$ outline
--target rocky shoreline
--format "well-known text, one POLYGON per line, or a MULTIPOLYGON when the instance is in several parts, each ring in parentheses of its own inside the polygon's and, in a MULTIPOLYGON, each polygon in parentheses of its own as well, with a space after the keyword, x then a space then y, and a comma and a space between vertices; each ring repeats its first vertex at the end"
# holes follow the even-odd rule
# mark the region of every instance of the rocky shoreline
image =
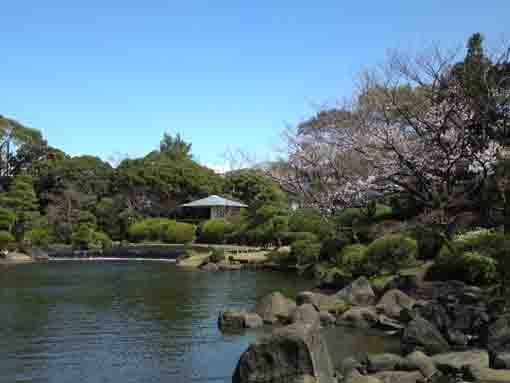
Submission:
POLYGON ((398 278, 376 294, 367 279, 361 277, 333 295, 314 292, 302 292, 293 300, 277 292, 264 297, 257 305, 252 313, 232 310, 220 313, 218 323, 222 331, 237 331, 269 325, 276 326, 270 335, 251 345, 241 356, 232 379, 233 383, 258 382, 306 382, 324 383, 335 382, 358 383, 421 383, 474 382, 497 383, 510 382, 510 316, 505 299, 498 297, 494 290, 486 290, 455 281, 439 282, 424 282, 407 278, 398 278), (400 339, 402 354, 383 354, 367 355, 357 360, 349 358, 339 362, 329 353, 321 331, 325 326, 344 326, 365 329, 380 329, 400 339), (340 365, 340 369, 334 370, 332 365, 340 365))

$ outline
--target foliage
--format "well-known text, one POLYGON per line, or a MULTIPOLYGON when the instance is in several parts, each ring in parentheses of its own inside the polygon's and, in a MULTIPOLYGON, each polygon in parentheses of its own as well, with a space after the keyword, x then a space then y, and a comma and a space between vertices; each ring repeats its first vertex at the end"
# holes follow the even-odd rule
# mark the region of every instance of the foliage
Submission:
POLYGON ((9 244, 13 242, 15 240, 11 233, 7 231, 0 231, 0 250, 5 250, 7 249, 9 244))
POLYGON ((352 243, 352 237, 345 235, 337 235, 334 237, 328 238, 322 241, 321 245, 320 258, 321 261, 335 262, 337 261, 337 257, 344 248, 352 243))
POLYGON ((177 244, 183 244, 193 242, 195 238, 196 227, 191 224, 178 222, 174 222, 169 225, 165 234, 164 239, 165 242, 177 244))
POLYGON ((321 247, 320 243, 313 242, 305 240, 300 240, 292 243, 291 246, 291 256, 297 259, 297 263, 300 265, 315 263, 318 261, 320 253, 321 247))
POLYGON ((163 218, 148 218, 136 222, 130 225, 128 230, 130 239, 135 242, 148 241, 158 241, 163 242, 168 235, 169 227, 175 225, 175 221, 163 218))
POLYGON ((475 251, 468 251, 456 254, 447 252, 442 254, 430 268, 427 272, 427 279, 436 280, 444 280, 453 279, 462 281, 469 284, 484 285, 494 282, 497 270, 497 261, 490 257, 475 251))
POLYGON ((333 223, 327 221, 317 211, 309 209, 297 209, 291 213, 289 219, 289 230, 292 232, 308 232, 316 234, 321 239, 326 238, 332 234, 335 230, 333 223))
POLYGON ((217 248, 213 248, 212 251, 211 255, 209 257, 209 262, 215 263, 219 263, 226 260, 225 250, 217 248))
POLYGON ((191 159, 191 149, 192 145, 191 143, 187 143, 181 138, 180 134, 177 134, 174 139, 169 133, 164 133, 163 137, 160 143, 160 153, 170 159, 174 160, 187 159, 191 159))
POLYGON ((291 244, 296 241, 301 241, 303 240, 313 242, 318 242, 319 240, 316 234, 309 232, 283 232, 282 234, 281 232, 282 244, 286 246, 287 246, 291 244))
POLYGON ((235 231, 235 227, 227 219, 221 218, 215 218, 207 221, 203 224, 199 238, 201 242, 205 243, 220 244, 225 242, 228 235, 233 233, 235 231))
POLYGON ((0 230, 7 231, 11 231, 13 227, 16 217, 16 216, 15 212, 11 209, 4 208, 0 208, 0 230))
POLYGON ((394 273, 400 268, 409 266, 414 264, 417 246, 416 241, 406 236, 399 234, 391 234, 376 240, 368 246, 366 254, 368 265, 372 273, 380 272, 384 270, 394 273))
POLYGON ((87 225, 82 224, 77 226, 77 228, 73 231, 71 239, 73 248, 83 250, 91 249, 96 248, 100 248, 104 249, 112 247, 112 242, 108 235, 104 233, 95 231, 94 229, 87 225))
POLYGON ((367 246, 360 244, 355 244, 344 247, 342 251, 338 254, 336 262, 337 266, 341 269, 347 274, 353 277, 356 277, 364 274, 371 273, 371 270, 367 270, 368 256, 367 257, 368 250, 367 246))
POLYGON ((289 251, 287 250, 274 250, 269 252, 266 256, 267 257, 268 261, 273 262, 279 265, 296 265, 298 262, 296 256, 289 251))
POLYGON ((268 205, 281 206, 285 200, 285 196, 278 184, 260 170, 252 169, 244 169, 233 171, 226 174, 224 186, 224 192, 241 201, 249 205, 250 208, 257 209, 268 205))
POLYGON ((29 242, 33 246, 41 248, 47 248, 53 242, 54 238, 53 234, 50 227, 46 226, 47 227, 36 227, 32 229, 25 233, 25 240, 29 242))

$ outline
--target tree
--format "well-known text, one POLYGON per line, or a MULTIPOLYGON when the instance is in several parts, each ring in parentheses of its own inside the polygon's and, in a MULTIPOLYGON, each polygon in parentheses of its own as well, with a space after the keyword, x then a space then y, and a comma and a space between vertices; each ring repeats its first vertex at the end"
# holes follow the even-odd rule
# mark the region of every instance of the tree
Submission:
POLYGON ((19 175, 14 178, 7 192, 0 194, 0 206, 11 209, 15 212, 16 216, 14 224, 14 232, 17 240, 22 240, 25 232, 29 228, 30 224, 39 214, 39 203, 34 189, 32 176, 24 175, 19 175))
POLYGON ((164 133, 163 137, 160 143, 160 153, 164 155, 173 160, 187 159, 191 159, 191 143, 186 143, 181 137, 179 133, 173 138, 169 133, 164 133))

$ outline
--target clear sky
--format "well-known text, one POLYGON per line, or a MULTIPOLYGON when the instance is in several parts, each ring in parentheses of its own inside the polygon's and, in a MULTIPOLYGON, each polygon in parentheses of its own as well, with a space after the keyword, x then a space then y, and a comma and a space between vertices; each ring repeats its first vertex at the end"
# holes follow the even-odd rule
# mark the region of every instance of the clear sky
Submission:
POLYGON ((294 0, 217 1, 111 0, 18 0, 2 2, 0 29, 0 113, 42 130, 50 144, 74 155, 93 154, 106 159, 116 152, 139 156, 157 147, 163 132, 180 133, 193 144, 193 152, 202 163, 222 164, 222 154, 228 146, 256 152, 262 156, 274 147, 279 133, 286 123, 295 123, 312 114, 318 104, 330 104, 351 94, 356 73, 365 67, 383 61, 388 48, 416 48, 435 41, 447 46, 462 44, 473 32, 482 32, 490 41, 510 36, 510 0, 351 1, 339 0, 304 1, 294 0))

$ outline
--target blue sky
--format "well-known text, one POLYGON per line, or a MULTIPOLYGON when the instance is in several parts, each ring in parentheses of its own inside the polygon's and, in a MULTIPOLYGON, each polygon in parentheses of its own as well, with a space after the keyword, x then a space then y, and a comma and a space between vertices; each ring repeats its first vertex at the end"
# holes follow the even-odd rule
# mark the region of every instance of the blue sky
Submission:
POLYGON ((510 38, 510 0, 473 1, 469 0, 388 1, 236 1, 90 0, 86 1, 50 0, 18 0, 2 2, 0 81, 1 96, 0 113, 42 130, 49 143, 71 154, 94 154, 106 159, 114 153, 126 153, 132 156, 140 156, 157 147, 163 132, 180 133, 193 144, 193 152, 202 163, 221 164, 226 147, 241 148, 263 157, 274 148, 280 132, 286 123, 295 123, 311 115, 318 105, 331 104, 351 94, 356 74, 365 67, 381 62, 389 48, 416 48, 435 41, 447 46, 462 44, 473 32, 481 32, 492 42, 503 36, 510 38))

